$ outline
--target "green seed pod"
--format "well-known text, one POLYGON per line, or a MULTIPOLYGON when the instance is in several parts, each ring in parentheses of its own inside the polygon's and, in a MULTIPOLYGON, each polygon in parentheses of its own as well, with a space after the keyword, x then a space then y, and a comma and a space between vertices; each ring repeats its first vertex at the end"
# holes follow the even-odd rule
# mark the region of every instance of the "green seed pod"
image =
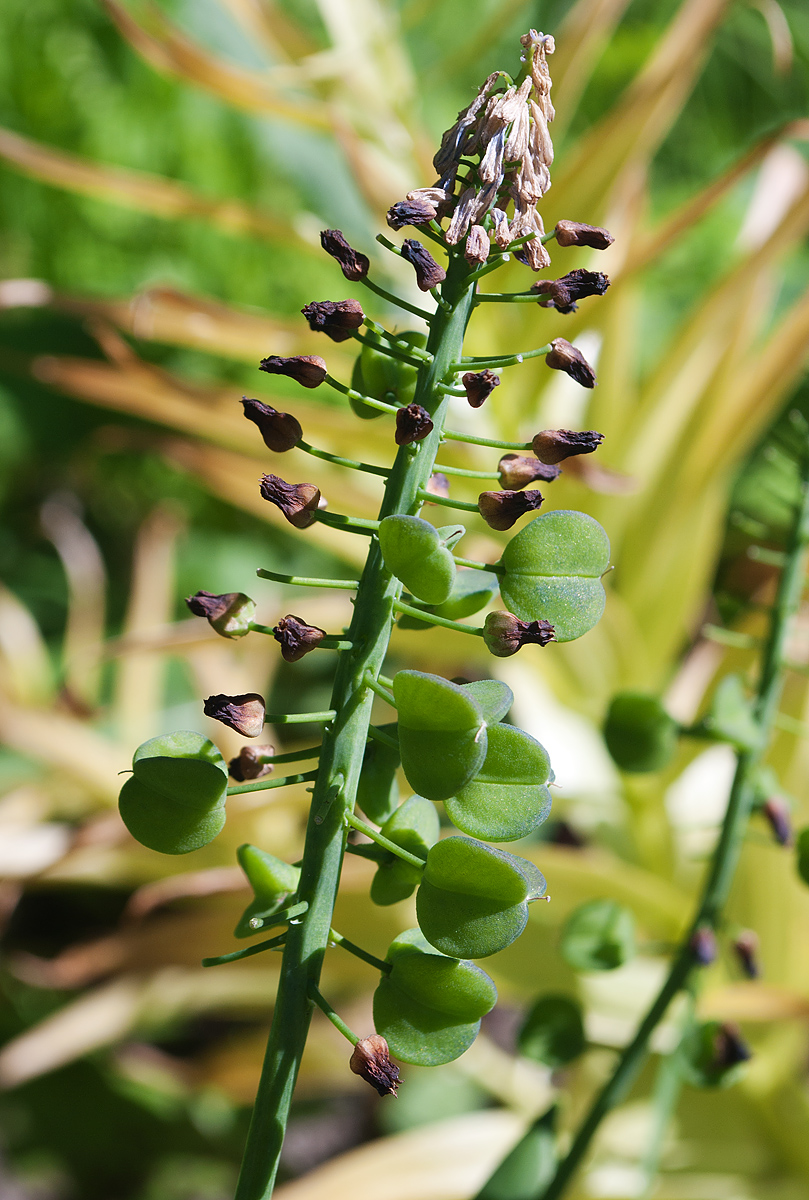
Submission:
POLYGON ((393 691, 399 718, 399 746, 403 770, 410 786, 419 794, 435 801, 445 800, 454 795, 472 779, 483 764, 487 747, 486 721, 480 706, 467 690, 438 676, 415 671, 399 671, 393 679, 393 691))
POLYGON ((635 926, 633 914, 613 900, 592 900, 582 905, 571 914, 563 930, 560 947, 563 958, 575 971, 601 971, 615 969, 630 960, 635 955, 635 926))
POLYGON ((676 752, 679 727, 656 697, 633 692, 624 692, 613 697, 606 718, 603 731, 608 750, 616 764, 622 771, 638 773, 657 771, 668 765, 676 752))
MULTIPOLYGON (((372 738, 366 744, 356 797, 356 803, 369 819, 380 826, 389 818, 399 805, 399 791, 396 779, 396 773, 400 765, 400 756, 398 750, 372 738)), ((396 736, 397 731, 396 722, 381 726, 382 731, 396 736)))
POLYGON ((746 1071, 746 1063, 751 1057, 750 1049, 741 1037, 736 1026, 715 1020, 694 1024, 685 1036, 679 1052, 679 1056, 685 1078, 692 1086, 706 1088, 728 1087, 737 1082, 746 1071))
POLYGON ((527 1131, 503 1160, 474 1200, 535 1200, 550 1182, 556 1167, 556 1140, 555 1126, 556 1110, 554 1106, 541 1116, 527 1131))
MULTIPOLYGON (((440 824, 436 808, 432 802, 423 797, 414 795, 404 802, 382 826, 381 833, 390 840, 416 856, 426 860, 429 849, 439 838, 440 824)), ((422 871, 391 854, 390 861, 380 863, 371 886, 370 896, 373 902, 379 905, 387 905, 395 903, 410 896, 421 881, 422 871)))
POLYGON ((489 728, 487 755, 479 773, 453 797, 446 799, 445 806, 448 816, 461 831, 473 837, 495 842, 515 840, 527 836, 547 819, 551 806, 551 797, 547 784, 551 773, 549 755, 539 742, 515 726, 497 724, 489 728))
MULTIPOLYGON (((355 365, 352 381, 353 389, 375 399, 398 405, 408 405, 414 400, 418 369, 371 346, 364 345, 355 365)), ((356 415, 363 419, 370 419, 382 415, 381 411, 355 400, 350 400, 351 406, 356 415)), ((395 336, 416 347, 423 348, 426 344, 427 338, 425 334, 417 331, 405 331, 395 336)), ((383 340, 380 335, 368 329, 364 335, 369 341, 381 344, 383 340)))
POLYGON ((244 844, 237 849, 237 858, 254 892, 254 898, 243 913, 234 931, 234 936, 241 938, 252 936, 261 928, 250 922, 261 921, 282 907, 282 901, 288 894, 297 891, 301 870, 250 844, 244 844))
POLYGON ((379 543, 386 568, 399 579, 414 596, 431 604, 441 604, 449 598, 456 576, 456 568, 453 556, 439 530, 422 518, 406 515, 393 515, 383 519, 378 530, 379 543))
POLYGON ((527 1014, 518 1035, 518 1045, 521 1055, 555 1068, 562 1066, 572 1061, 583 1053, 586 1043, 581 1009, 578 1003, 566 995, 546 994, 537 1000, 527 1014))

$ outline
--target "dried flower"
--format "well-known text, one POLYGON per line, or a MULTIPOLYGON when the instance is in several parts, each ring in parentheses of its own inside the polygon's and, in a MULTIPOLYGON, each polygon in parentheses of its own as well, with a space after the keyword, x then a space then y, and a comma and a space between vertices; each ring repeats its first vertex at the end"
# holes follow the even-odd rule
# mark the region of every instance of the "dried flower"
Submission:
POLYGON ((321 493, 315 485, 307 483, 297 484, 290 484, 275 475, 267 474, 262 476, 260 486, 261 494, 264 499, 278 506, 287 520, 295 527, 301 529, 306 528, 315 521, 317 511, 321 504, 321 493))
POLYGON ((446 272, 432 257, 425 247, 415 239, 405 239, 401 249, 402 257, 414 267, 418 288, 425 292, 438 285, 446 279, 446 272))
POLYGON ((389 1095, 396 1096, 399 1084, 399 1069, 390 1059, 388 1045, 385 1039, 377 1034, 373 1034, 357 1042, 351 1056, 349 1065, 352 1072, 360 1076, 375 1088, 380 1096, 389 1095))
POLYGON ((530 644, 546 645, 555 639, 554 625, 543 619, 527 622, 518 619, 515 615, 505 611, 497 611, 487 615, 484 624, 483 640, 491 653, 498 657, 507 657, 516 653, 523 645, 530 644))
POLYGON ((532 448, 537 458, 542 462, 548 464, 556 464, 572 456, 593 453, 604 440, 604 435, 593 430, 584 431, 561 430, 544 430, 535 435, 532 441, 532 448))
POLYGON ((273 629, 274 638, 281 646, 281 650, 284 661, 291 663, 297 662, 321 643, 326 634, 325 630, 308 625, 300 618, 290 614, 280 619, 277 625, 273 629))
POLYGON ((544 280, 532 285, 532 289, 547 296, 546 300, 539 302, 548 307, 555 307, 559 312, 570 313, 577 310, 576 301, 594 295, 604 295, 610 284, 608 277, 602 273, 577 269, 554 281, 544 280))
POLYGON ((434 424, 428 411, 416 402, 404 407, 400 407, 396 414, 396 422, 395 443, 400 446, 423 440, 432 431, 434 424))
POLYGON ((258 746, 252 746, 248 745, 241 748, 239 755, 230 760, 228 767, 229 775, 238 782, 244 782, 266 776, 274 770, 271 760, 275 753, 275 749, 272 745, 258 746))
POLYGON ((715 934, 711 926, 700 926, 693 934, 690 943, 691 954, 696 964, 703 967, 710 966, 717 958, 717 943, 715 934))
POLYGON ((318 355, 304 355, 288 357, 271 356, 262 360, 259 365, 259 369, 267 373, 288 376, 307 388, 316 388, 322 383, 326 376, 328 370, 326 362, 318 355))
POLYGON ((479 408, 493 391, 501 382, 500 377, 488 368, 480 372, 467 372, 462 377, 462 382, 466 392, 468 402, 472 408, 479 408))
POLYGON ((768 799, 762 807, 762 812, 769 824, 776 841, 779 845, 786 846, 792 845, 793 839, 792 823, 789 807, 781 797, 773 796, 768 799))
POLYGON ((480 225, 473 225, 469 231, 465 244, 464 255, 467 262, 473 266, 479 266, 487 261, 490 250, 490 241, 486 230, 480 225))
POLYGON ((759 977, 761 973, 760 963, 758 958, 759 938, 753 930, 745 930, 735 940, 733 947, 742 970, 747 978, 754 979, 759 977))
POLYGON ((345 278, 350 281, 354 282, 364 279, 368 274, 370 267, 370 260, 366 255, 354 250, 349 244, 340 230, 328 229, 321 232, 320 237, 322 248, 339 263, 345 278))
POLYGON ((552 348, 545 358, 546 365, 552 369, 564 371, 583 387, 592 388, 596 385, 596 377, 593 370, 584 358, 580 351, 563 338, 556 338, 550 343, 552 348))
POLYGON ((195 595, 188 597, 185 602, 192 613, 196 616, 205 617, 213 629, 222 636, 235 639, 246 635, 250 630, 255 614, 255 602, 244 593, 213 594, 206 591, 198 591, 195 595))
POLYGON ((568 220, 560 220, 555 227, 555 235, 557 243, 562 247, 577 246, 585 246, 595 249, 603 250, 613 243, 614 239, 606 229, 568 220))
POLYGON ((427 224, 436 219, 438 210, 435 204, 422 196, 398 202, 389 209, 386 215, 387 224, 393 229, 398 231, 405 226, 417 226, 427 224))
POLYGON ((261 695, 254 693, 242 694, 244 695, 229 696, 221 694, 209 696, 204 702, 204 714, 224 724, 246 737, 254 738, 259 736, 263 730, 265 713, 265 702, 261 695))
POLYGON ((351 337, 353 332, 361 326, 365 318, 363 310, 359 302, 353 299, 348 299, 338 302, 323 301, 310 303, 301 310, 309 324, 310 330, 323 332, 335 342, 342 342, 351 337))
POLYGON ((491 528, 501 531, 509 530, 521 516, 540 507, 544 498, 539 491, 525 491, 506 490, 498 492, 490 491, 481 493, 478 498, 478 508, 482 517, 491 528))
POLYGON ((537 479, 546 482, 553 482, 561 473, 561 469, 557 466, 544 464, 534 457, 523 456, 512 453, 503 456, 500 460, 498 466, 501 487, 505 489, 521 489, 537 479))
POLYGON ((293 415, 281 412, 257 400, 243 397, 242 401, 245 417, 256 424, 267 447, 277 453, 283 453, 295 447, 304 435, 301 425, 293 415))
POLYGON ((442 473, 438 472, 431 475, 426 485, 425 490, 432 495, 440 497, 448 498, 450 493, 450 487, 448 477, 442 473))
POLYGON ((752 1053, 748 1045, 743 1039, 737 1026, 730 1023, 723 1023, 716 1032, 714 1039, 714 1052, 711 1066, 716 1069, 727 1069, 740 1063, 747 1061, 752 1057, 752 1053))

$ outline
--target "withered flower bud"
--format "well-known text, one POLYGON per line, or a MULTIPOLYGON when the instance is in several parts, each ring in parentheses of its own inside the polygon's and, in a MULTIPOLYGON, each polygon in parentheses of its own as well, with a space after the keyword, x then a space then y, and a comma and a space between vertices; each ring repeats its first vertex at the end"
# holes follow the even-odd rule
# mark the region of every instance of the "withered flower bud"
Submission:
POLYGON ((560 313, 570 313, 577 309, 576 301, 594 295, 604 295, 610 284, 608 277, 602 273, 577 269, 554 281, 542 280, 532 286, 532 290, 547 296, 546 306, 555 307, 560 313))
POLYGON ((465 260, 471 265, 478 266, 482 265, 487 261, 490 250, 490 241, 486 231, 481 225, 472 225, 467 236, 464 253, 465 260))
POLYGON ((418 287, 425 293, 442 282, 446 279, 446 272, 432 257, 425 247, 415 239, 405 239, 402 246, 402 257, 414 267, 418 287))
POLYGON ((310 389, 318 387, 324 380, 328 370, 326 362, 318 355, 304 355, 288 357, 271 356, 262 360, 259 365, 259 369, 267 373, 288 376, 303 386, 310 389))
POLYGON ((536 457, 545 464, 555 464, 575 455, 594 453, 605 437, 596 431, 542 430, 532 439, 532 448, 536 457))
POLYGON ((723 1023, 717 1031, 714 1040, 714 1052, 712 1066, 722 1069, 726 1069, 748 1060, 752 1057, 752 1053, 748 1045, 743 1039, 737 1026, 730 1023, 723 1023))
POLYGON ((318 646, 326 635, 325 630, 308 625, 299 618, 293 615, 287 615, 279 620, 278 624, 272 629, 276 641, 281 645, 281 650, 284 661, 291 663, 296 662, 318 646))
POLYGON ((260 735, 264 727, 265 703, 261 695, 254 693, 242 694, 244 695, 229 696, 221 694, 209 696, 204 702, 204 714, 224 724, 246 737, 256 738, 260 735))
POLYGON ((322 301, 310 303, 301 310, 307 321, 311 330, 323 332, 335 342, 342 342, 351 337, 353 332, 363 324, 364 312, 359 302, 353 299, 347 299, 339 302, 322 301))
POLYGON ((238 782, 244 782, 262 777, 269 774, 273 771, 273 765, 269 760, 275 755, 275 749, 272 745, 260 746, 248 746, 242 747, 240 754, 229 761, 228 768, 229 775, 238 782))
POLYGON ((540 507, 544 499, 539 491, 504 490, 499 492, 491 491, 481 493, 478 498, 478 508, 481 515, 488 525, 495 530, 502 531, 510 529, 521 516, 540 507))
POLYGON ((700 926, 693 935, 690 942, 690 948, 693 959, 697 965, 704 967, 711 965, 717 957, 717 943, 714 931, 710 926, 700 926))
POLYGON ((791 817, 789 808, 782 798, 776 796, 768 799, 762 807, 762 812, 770 826, 774 837, 778 844, 784 846, 792 846, 793 836, 791 817))
POLYGON ((431 475, 426 485, 425 490, 431 494, 439 497, 448 498, 450 491, 449 481, 446 475, 439 472, 431 475))
POLYGON ((298 529, 305 529, 315 521, 317 511, 321 501, 321 493, 315 485, 307 483, 297 484, 290 484, 275 475, 266 474, 262 476, 260 486, 261 494, 264 499, 278 506, 287 520, 298 529))
POLYGON ((516 653, 523 645, 530 644, 546 645, 555 639, 554 626, 544 619, 528 622, 518 619, 515 615, 505 611, 497 611, 487 615, 484 624, 483 640, 491 653, 498 657, 508 657, 516 653))
POLYGON ((505 489, 521 489, 537 479, 546 482, 554 481, 562 472, 558 466, 541 463, 537 458, 508 453, 500 459, 498 466, 501 487, 505 489))
POLYGON ((243 397, 242 401, 245 417, 257 425, 266 446, 275 453, 283 453, 295 447, 304 435, 301 425, 293 415, 281 412, 257 400, 243 397))
POLYGON ((759 977, 761 973, 760 963, 758 957, 759 939, 753 930, 744 930, 734 942, 733 947, 742 970, 747 978, 754 979, 759 977))
POLYGON ((207 618, 212 628, 222 636, 230 638, 239 638, 249 633, 255 613, 255 602, 244 593, 213 594, 206 591, 199 591, 194 595, 186 599, 186 604, 194 615, 207 618))
POLYGON ((393 229, 398 231, 405 226, 417 226, 427 224, 438 216, 438 210, 435 204, 423 197, 419 198, 414 197, 396 203, 388 211, 386 215, 387 224, 393 229))
POLYGON ((354 250, 349 244, 340 230, 327 230, 320 232, 321 247, 331 256, 337 260, 346 279, 353 282, 359 281, 367 276, 370 266, 370 261, 368 257, 360 252, 354 250))
POLYGON ((562 220, 557 222, 555 229, 556 242, 562 247, 577 246, 585 246, 595 249, 603 250, 614 242, 614 238, 606 229, 568 220, 562 220))
POLYGON ((479 408, 493 391, 501 382, 500 377, 488 368, 480 372, 466 372, 462 377, 462 382, 466 391, 468 403, 474 408, 479 408))
POLYGON ((400 446, 423 440, 432 430, 434 425, 429 413, 420 404, 412 403, 407 406, 399 408, 396 414, 396 422, 395 443, 400 446))
POLYGON ((372 1034, 357 1043, 351 1056, 349 1065, 352 1072, 360 1076, 375 1088, 380 1096, 389 1095, 396 1096, 399 1084, 399 1069, 390 1059, 388 1045, 385 1039, 377 1034, 372 1034))
POLYGON ((556 338, 550 343, 552 348, 545 358, 546 365, 552 369, 564 371, 583 387, 592 388, 596 385, 596 377, 592 368, 587 362, 579 350, 563 338, 556 338))

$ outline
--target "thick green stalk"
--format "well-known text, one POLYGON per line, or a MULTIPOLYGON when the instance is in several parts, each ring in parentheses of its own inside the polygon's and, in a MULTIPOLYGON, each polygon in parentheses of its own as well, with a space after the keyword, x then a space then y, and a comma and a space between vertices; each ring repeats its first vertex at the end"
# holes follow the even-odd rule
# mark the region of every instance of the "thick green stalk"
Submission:
MULTIPOLYGON (((347 635, 354 648, 340 651, 331 702, 336 715, 324 733, 303 854, 299 897, 310 905, 304 920, 288 929, 272 1025, 235 1200, 267 1200, 272 1195, 292 1096, 312 1014, 311 986, 317 986, 326 949, 345 848, 346 814, 352 811, 368 733, 373 697, 364 677, 377 678, 386 656, 400 583, 385 569, 377 541, 374 537, 357 591, 353 619, 347 635)), ((465 261, 459 256, 452 258, 443 291, 448 308, 439 307, 432 321, 428 349, 434 357, 430 363, 421 363, 415 401, 430 411, 435 427, 425 440, 399 449, 387 483, 379 518, 394 514, 418 514, 422 503, 419 493, 429 479, 440 444, 447 400, 437 386, 454 362, 461 358, 464 333, 471 309, 474 290, 465 261)))

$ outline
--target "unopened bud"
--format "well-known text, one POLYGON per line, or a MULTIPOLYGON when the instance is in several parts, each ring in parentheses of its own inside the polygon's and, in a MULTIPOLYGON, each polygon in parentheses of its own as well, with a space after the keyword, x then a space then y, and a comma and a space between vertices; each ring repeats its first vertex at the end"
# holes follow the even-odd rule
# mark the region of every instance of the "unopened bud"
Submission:
POLYGON ((257 400, 243 397, 242 401, 245 417, 257 425, 266 446, 275 453, 283 453, 295 447, 304 435, 301 425, 293 415, 281 412, 257 400))
POLYGON ((483 640, 491 653, 498 657, 508 657, 514 654, 524 645, 533 644, 544 646, 555 639, 555 629, 551 623, 543 619, 527 622, 522 621, 513 614, 505 611, 497 611, 487 615, 484 624, 483 640))
POLYGON ((308 625, 299 618, 293 615, 287 615, 279 620, 278 624, 272 629, 276 641, 281 645, 282 658, 287 662, 291 663, 296 662, 318 646, 326 635, 325 630, 308 625))
POLYGON ((399 1084, 399 1069, 390 1059, 388 1044, 384 1038, 377 1034, 372 1034, 357 1043, 351 1056, 349 1065, 352 1072, 360 1076, 375 1088, 380 1096, 389 1095, 396 1096, 399 1084))
POLYGON ((760 963, 758 958, 759 940, 755 932, 751 930, 744 930, 733 943, 733 948, 742 970, 747 978, 754 979, 759 977, 761 973, 760 963))
POLYGON ((425 197, 415 197, 398 202, 389 209, 386 215, 387 224, 393 229, 397 231, 406 226, 417 226, 427 224, 436 218, 438 214, 438 207, 425 197))
POLYGON ((230 638, 239 638, 249 633, 255 614, 255 602, 244 593, 213 594, 206 591, 199 591, 194 595, 186 599, 186 604, 194 615, 207 618, 213 629, 222 636, 230 638))
POLYGON ((326 377, 328 369, 326 362, 318 355, 304 355, 288 357, 271 356, 262 360, 259 365, 259 369, 270 374, 283 375, 291 378, 303 386, 310 389, 318 387, 326 377))
POLYGON ((396 414, 396 422, 395 443, 400 446, 423 440, 433 430, 434 424, 427 410, 420 405, 415 403, 399 408, 396 414))
POLYGON ((353 299, 347 299, 339 302, 324 301, 307 304, 301 311, 305 317, 311 330, 323 332, 335 342, 343 342, 352 336, 353 332, 362 325, 365 315, 359 302, 353 299))
POLYGON ((712 1067, 724 1070, 743 1062, 747 1061, 752 1057, 752 1053, 748 1045, 741 1036, 739 1029, 735 1024, 723 1023, 718 1029, 714 1037, 712 1067))
POLYGON ((488 525, 495 530, 502 531, 510 529, 521 516, 540 507, 544 499, 539 491, 531 491, 507 490, 498 492, 492 491, 481 493, 478 498, 478 508, 481 515, 488 525))
POLYGON ((413 266, 416 274, 417 285, 424 293, 442 282, 446 279, 446 272, 432 257, 425 247, 415 239, 405 239, 401 251, 402 257, 413 266))
POLYGON ((481 266, 487 261, 490 250, 490 241, 486 231, 481 225, 472 225, 467 236, 464 252, 465 259, 472 266, 481 266))
POLYGON ((790 811, 785 801, 781 797, 775 796, 769 798, 762 807, 762 812, 769 824, 776 841, 783 846, 791 846, 793 839, 793 832, 790 811))
POLYGON ((353 282, 364 279, 368 274, 370 266, 369 258, 351 247, 340 230, 328 230, 321 231, 320 238, 322 248, 339 263, 346 279, 353 282))
POLYGON ((219 694, 208 697, 204 702, 204 714, 224 724, 244 736, 254 738, 260 735, 264 727, 265 703, 261 695, 254 693, 231 696, 219 694))
POLYGON ((532 290, 544 295, 546 299, 540 302, 550 307, 555 307, 560 313, 571 313, 577 309, 576 301, 594 295, 604 295, 610 284, 608 277, 602 273, 577 269, 554 281, 544 280, 532 285, 532 290))
POLYGON ((262 777, 269 774, 274 770, 271 761, 275 753, 275 749, 272 745, 260 746, 248 746, 242 747, 239 755, 230 760, 228 767, 229 775, 238 782, 244 782, 262 777))
POLYGON ((561 247, 578 246, 585 246, 596 249, 603 250, 613 243, 614 239, 606 229, 568 220, 562 220, 556 223, 555 231, 556 241, 561 247))
POLYGON ((307 483, 297 484, 290 484, 275 475, 266 474, 261 479, 260 490, 263 498, 279 507, 286 519, 295 527, 301 529, 306 528, 315 521, 317 511, 321 503, 321 493, 315 485, 307 483))
POLYGON ((593 453, 604 439, 603 435, 594 430, 586 431, 561 430, 542 430, 532 439, 532 448, 537 458, 542 462, 548 464, 556 464, 572 456, 593 453))
POLYGON ((717 943, 715 934, 711 926, 700 926, 693 934, 690 943, 690 948, 693 959, 696 964, 703 967, 710 966, 717 958, 717 943))
POLYGON ((561 473, 559 466, 542 463, 538 458, 518 455, 511 453, 503 456, 498 465, 501 487, 505 489, 520 489, 537 480, 545 482, 553 482, 561 473))
POLYGON ((450 493, 450 487, 448 477, 442 473, 438 472, 431 475, 426 485, 425 490, 432 495, 439 497, 448 498, 450 493))
POLYGON ((556 338, 550 343, 552 348, 545 358, 546 365, 552 369, 564 371, 583 387, 592 388, 596 385, 596 377, 592 368, 587 362, 579 350, 563 338, 556 338))
POLYGON ((470 407, 479 408, 500 383, 500 377, 488 368, 480 372, 466 372, 462 377, 462 381, 470 407))

